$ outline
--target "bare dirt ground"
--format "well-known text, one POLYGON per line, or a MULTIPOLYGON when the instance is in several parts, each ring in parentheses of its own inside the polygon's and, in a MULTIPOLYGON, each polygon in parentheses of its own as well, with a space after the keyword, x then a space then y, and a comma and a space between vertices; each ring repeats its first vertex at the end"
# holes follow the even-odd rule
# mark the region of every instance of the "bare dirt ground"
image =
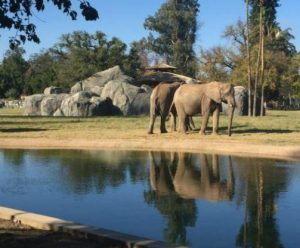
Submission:
POLYGON ((94 238, 90 238, 76 237, 71 235, 67 233, 46 231, 33 229, 30 227, 14 223, 10 221, 0 219, 0 247, 3 248, 68 248, 97 248, 101 247, 106 248, 118 248, 125 247, 120 245, 111 243, 105 243, 98 239, 94 238))
POLYGON ((1 138, 0 148, 53 149, 97 149, 130 150, 158 150, 175 151, 198 152, 202 152, 224 154, 228 154, 242 156, 269 157, 272 158, 300 159, 300 145, 260 144, 250 143, 243 143, 239 141, 227 139, 226 141, 215 141, 211 140, 180 138, 180 142, 176 142, 175 138, 169 139, 143 138, 131 139, 116 138, 110 139, 88 139, 76 138, 60 139, 41 137, 34 138, 1 138))

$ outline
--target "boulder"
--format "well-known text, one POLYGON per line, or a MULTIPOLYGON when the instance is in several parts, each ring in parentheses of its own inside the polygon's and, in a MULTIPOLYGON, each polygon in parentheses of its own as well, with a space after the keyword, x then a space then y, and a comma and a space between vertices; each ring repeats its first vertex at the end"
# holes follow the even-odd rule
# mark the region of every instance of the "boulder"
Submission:
POLYGON ((49 95, 45 95, 41 102, 41 115, 44 116, 52 116, 57 110, 61 105, 62 101, 67 97, 70 96, 67 94, 53 94, 49 95))
MULTIPOLYGON (((110 99, 105 98, 97 96, 95 93, 87 91, 82 91, 71 95, 63 100, 60 109, 63 115, 66 116, 78 116, 82 117, 89 116, 94 116, 109 115, 111 112, 112 104, 110 99)), ((58 115, 61 113, 54 113, 58 115)))
POLYGON ((37 116, 41 115, 41 103, 45 95, 43 94, 36 94, 34 95, 28 96, 25 98, 24 107, 24 115, 29 116, 37 116))
POLYGON ((113 80, 126 81, 127 83, 134 84, 134 79, 128 76, 123 73, 119 66, 116 66, 109 69, 96 73, 90 77, 86 79, 75 84, 71 89, 71 93, 73 94, 82 91, 89 91, 94 92, 100 96, 103 88, 107 83, 113 80))
POLYGON ((149 104, 151 92, 149 88, 144 88, 135 86, 123 80, 116 79, 118 80, 113 80, 107 83, 103 88, 101 96, 106 98, 110 98, 112 100, 112 104, 118 108, 124 116, 130 115, 149 114, 149 104))
MULTIPOLYGON (((242 116, 246 116, 248 113, 248 95, 247 90, 245 87, 241 86, 236 86, 234 87, 235 95, 235 99, 236 107, 234 113, 234 115, 242 116)), ((227 104, 223 103, 222 102, 222 107, 223 111, 227 114, 228 110, 227 104)))
MULTIPOLYGON (((234 115, 241 116, 247 116, 248 114, 248 92, 246 88, 242 86, 236 86, 234 87, 235 95, 235 99, 236 107, 234 113, 234 115)), ((260 104, 261 106, 260 98, 257 98, 256 105, 256 115, 259 115, 260 113, 260 104)), ((227 116, 228 112, 228 105, 224 103, 222 103, 222 110, 227 116)), ((264 108, 264 114, 262 115, 265 115, 265 110, 264 108)))
POLYGON ((54 112, 53 116, 57 117, 61 117, 65 115, 63 113, 61 109, 62 108, 59 108, 54 112))
POLYGON ((148 115, 150 111, 150 101, 151 91, 150 93, 145 91, 146 92, 139 92, 134 99, 130 105, 127 115, 148 115))
POLYGON ((60 87, 52 86, 45 88, 44 93, 46 95, 57 94, 66 93, 66 90, 60 87))

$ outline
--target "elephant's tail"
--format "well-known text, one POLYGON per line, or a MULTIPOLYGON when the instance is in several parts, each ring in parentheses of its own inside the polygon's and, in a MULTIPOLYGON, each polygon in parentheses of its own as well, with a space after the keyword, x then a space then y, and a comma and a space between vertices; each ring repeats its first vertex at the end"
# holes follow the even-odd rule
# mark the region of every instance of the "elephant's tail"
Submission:
POLYGON ((171 112, 175 117, 177 113, 176 110, 175 105, 173 100, 172 103, 169 109, 169 113, 168 111, 169 114, 168 114, 170 117, 171 112))
POLYGON ((175 110, 174 102, 171 103, 173 104, 171 104, 169 109, 168 112, 166 119, 167 122, 170 118, 172 112, 173 116, 176 111, 175 110))

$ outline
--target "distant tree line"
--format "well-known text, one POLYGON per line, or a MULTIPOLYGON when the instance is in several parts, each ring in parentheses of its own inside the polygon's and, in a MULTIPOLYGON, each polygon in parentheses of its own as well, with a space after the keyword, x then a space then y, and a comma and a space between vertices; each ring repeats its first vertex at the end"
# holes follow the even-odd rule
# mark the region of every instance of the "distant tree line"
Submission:
POLYGON ((91 34, 83 31, 79 31, 68 34, 62 35, 58 43, 49 49, 45 50, 33 55, 27 60, 24 59, 24 50, 20 48, 8 50, 0 66, 0 98, 17 98, 22 94, 27 95, 35 93, 41 93, 47 86, 54 85, 69 88, 75 83, 88 77, 95 73, 117 65, 121 67, 126 74, 135 77, 141 68, 139 55, 136 47, 136 43, 132 43, 128 52, 127 45, 119 39, 115 37, 108 41, 104 33, 98 32, 91 34))

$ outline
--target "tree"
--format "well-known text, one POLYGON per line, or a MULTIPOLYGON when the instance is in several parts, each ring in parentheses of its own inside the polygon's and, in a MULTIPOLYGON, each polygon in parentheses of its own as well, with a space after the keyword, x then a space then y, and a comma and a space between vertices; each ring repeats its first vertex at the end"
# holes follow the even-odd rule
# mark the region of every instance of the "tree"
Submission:
POLYGON ((179 72, 186 74, 194 77, 196 69, 196 63, 195 54, 193 48, 196 38, 196 34, 198 26, 197 23, 197 15, 199 11, 199 4, 197 0, 169 0, 163 4, 154 16, 149 16, 145 21, 144 26, 145 28, 155 32, 155 35, 150 33, 148 40, 152 50, 158 54, 165 57, 167 62, 177 67, 179 72))
POLYGON ((139 51, 139 46, 138 42, 133 42, 131 45, 131 47, 128 55, 126 59, 125 58, 124 69, 123 67, 125 74, 129 75, 133 77, 136 77, 142 73, 141 70, 142 64, 141 59, 141 55, 139 51))
POLYGON ((58 67, 54 59, 51 55, 49 51, 42 51, 41 53, 33 55, 28 62, 29 62, 29 68, 26 73, 26 80, 23 91, 24 95, 30 95, 30 94, 43 92, 45 88, 49 86, 54 84, 57 80, 57 69, 58 67))
MULTIPOLYGON (((60 10, 70 16, 72 20, 76 20, 77 16, 77 11, 73 10, 74 3, 70 0, 2 0, 0 3, 0 29, 14 29, 17 31, 17 35, 15 37, 11 37, 9 42, 12 49, 17 46, 28 41, 32 41, 37 43, 41 42, 36 32, 36 25, 32 23, 31 18, 35 11, 40 12, 44 11, 46 2, 50 2, 60 10)), ((87 20, 95 20, 99 18, 97 10, 90 5, 89 1, 83 0, 79 0, 79 7, 81 11, 82 16, 87 20)))
POLYGON ((28 69, 28 63, 24 60, 23 55, 25 52, 23 49, 19 48, 12 51, 7 51, 7 52, 0 66, 0 98, 6 97, 9 98, 16 98, 20 96, 23 92, 23 88, 25 84, 25 74, 28 69))
POLYGON ((248 88, 248 116, 251 116, 252 97, 252 87, 253 89, 252 83, 251 76, 252 78, 251 61, 250 50, 250 46, 249 41, 250 43, 249 20, 249 0, 246 0, 246 42, 247 60, 247 70, 248 88))
POLYGON ((221 47, 213 47, 212 49, 206 50, 202 49, 200 53, 199 68, 199 72, 197 78, 198 78, 202 81, 228 81, 230 73, 229 71, 233 69, 232 66, 232 61, 230 57, 229 51, 221 47))

